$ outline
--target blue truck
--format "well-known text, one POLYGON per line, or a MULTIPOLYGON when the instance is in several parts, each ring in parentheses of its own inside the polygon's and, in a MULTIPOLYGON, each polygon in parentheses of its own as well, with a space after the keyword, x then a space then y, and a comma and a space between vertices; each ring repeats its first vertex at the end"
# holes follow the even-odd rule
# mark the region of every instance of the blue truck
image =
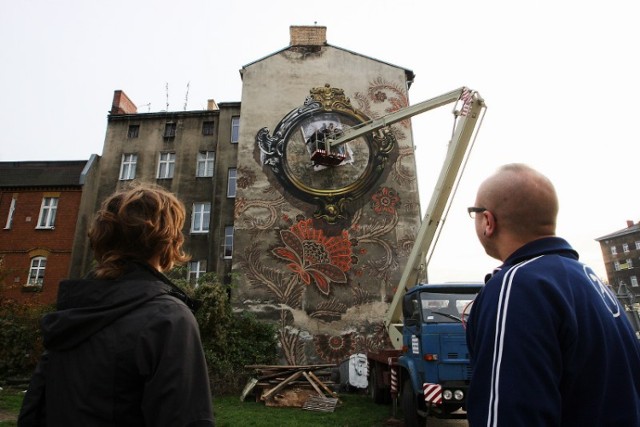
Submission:
POLYGON ((427 267, 475 138, 486 109, 484 101, 477 92, 464 88, 415 106, 412 115, 454 102, 454 124, 452 136, 442 167, 423 220, 396 291, 383 322, 392 345, 388 348, 367 352, 368 372, 368 389, 373 400, 378 403, 393 402, 395 411, 400 401, 406 427, 423 426, 429 415, 444 417, 464 417, 466 394, 470 377, 469 357, 465 337, 465 321, 473 300, 482 287, 481 283, 456 283, 430 284, 427 277, 427 267))

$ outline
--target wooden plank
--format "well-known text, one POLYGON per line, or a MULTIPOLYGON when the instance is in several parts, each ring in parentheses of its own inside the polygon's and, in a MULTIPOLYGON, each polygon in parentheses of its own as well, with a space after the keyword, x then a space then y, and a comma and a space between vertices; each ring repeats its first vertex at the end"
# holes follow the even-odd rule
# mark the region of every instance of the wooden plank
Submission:
POLYGON ((272 395, 286 386, 287 384, 296 379, 302 375, 302 371, 298 371, 290 376, 275 387, 263 395, 261 399, 263 400, 267 400, 272 395))
POLYGON ((321 381, 318 378, 313 372, 309 372, 309 375, 318 382, 323 389, 329 393, 329 394, 335 398, 339 397, 338 396, 337 394, 330 389, 321 381))
POLYGON ((245 368, 252 369, 263 369, 268 370, 272 369, 276 370, 281 369, 297 369, 295 370, 302 369, 307 370, 314 369, 314 370, 318 369, 334 367, 339 366, 336 364, 319 364, 317 365, 245 365, 245 368))
POLYGON ((308 381, 313 387, 317 392, 319 396, 323 397, 324 398, 325 397, 324 394, 316 384, 309 374, 309 373, 303 371, 303 374, 308 381))

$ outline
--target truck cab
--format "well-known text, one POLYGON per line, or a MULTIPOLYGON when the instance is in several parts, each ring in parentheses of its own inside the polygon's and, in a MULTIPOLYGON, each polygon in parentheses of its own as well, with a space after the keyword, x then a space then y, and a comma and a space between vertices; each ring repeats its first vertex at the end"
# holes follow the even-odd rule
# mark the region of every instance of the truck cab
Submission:
POLYGON ((403 343, 401 355, 398 359, 398 365, 404 374, 402 378, 402 407, 405 414, 413 412, 423 417, 431 412, 443 416, 447 416, 458 410, 465 408, 467 391, 470 379, 469 354, 466 343, 465 324, 473 300, 482 287, 482 283, 447 283, 445 284, 421 284, 410 289, 405 295, 402 302, 403 322, 403 343))

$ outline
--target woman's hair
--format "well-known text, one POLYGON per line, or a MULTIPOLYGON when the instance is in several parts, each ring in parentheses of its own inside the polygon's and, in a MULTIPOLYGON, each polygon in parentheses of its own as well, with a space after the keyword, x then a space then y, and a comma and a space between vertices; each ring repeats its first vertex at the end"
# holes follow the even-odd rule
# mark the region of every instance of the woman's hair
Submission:
POLYGON ((111 279, 119 277, 128 261, 147 262, 157 257, 162 270, 169 270, 173 265, 186 262, 190 258, 183 251, 182 247, 184 240, 182 229, 185 219, 185 209, 182 203, 170 192, 156 185, 138 183, 126 189, 116 192, 105 200, 94 218, 88 234, 97 264, 94 270, 95 277, 103 279, 111 279))

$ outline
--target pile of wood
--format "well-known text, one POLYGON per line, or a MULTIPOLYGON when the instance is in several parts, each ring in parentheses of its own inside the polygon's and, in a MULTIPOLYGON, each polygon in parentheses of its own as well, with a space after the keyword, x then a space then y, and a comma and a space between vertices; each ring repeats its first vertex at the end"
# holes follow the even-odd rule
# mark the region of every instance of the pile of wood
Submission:
POLYGON ((249 365, 245 367, 255 371, 255 375, 246 385, 241 396, 241 400, 245 399, 248 394, 253 391, 257 401, 262 401, 268 406, 291 407, 300 407, 304 409, 319 411, 328 411, 332 412, 340 401, 337 394, 330 388, 336 384, 331 379, 331 372, 337 365, 326 365, 249 365))

